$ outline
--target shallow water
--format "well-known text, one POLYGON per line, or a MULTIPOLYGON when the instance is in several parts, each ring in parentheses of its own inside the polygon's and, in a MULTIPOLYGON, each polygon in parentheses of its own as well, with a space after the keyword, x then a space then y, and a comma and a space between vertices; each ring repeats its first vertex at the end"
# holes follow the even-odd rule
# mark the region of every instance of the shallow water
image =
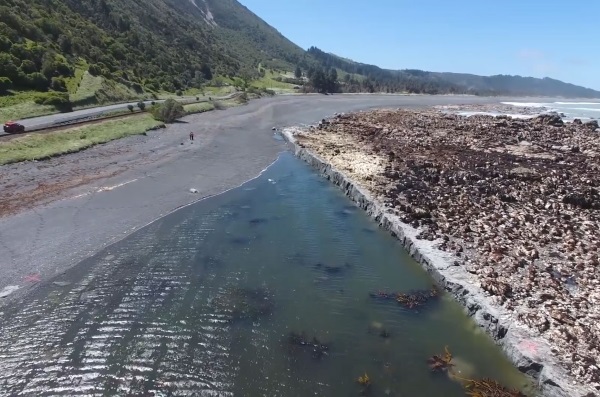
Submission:
POLYGON ((356 377, 367 373, 372 380, 370 396, 465 396, 460 385, 443 374, 431 374, 425 360, 449 346, 464 377, 494 377, 508 386, 523 387, 527 381, 447 296, 416 310, 404 309, 392 301, 380 302, 369 297, 370 291, 406 291, 433 286, 430 277, 409 257, 396 240, 384 232, 336 189, 287 152, 265 174, 241 187, 183 209, 148 226, 36 290, 26 301, 4 310, 0 325, 0 395, 134 395, 263 396, 352 396, 361 393, 356 377), (328 351, 289 344, 289 332, 303 332, 329 345, 328 351))

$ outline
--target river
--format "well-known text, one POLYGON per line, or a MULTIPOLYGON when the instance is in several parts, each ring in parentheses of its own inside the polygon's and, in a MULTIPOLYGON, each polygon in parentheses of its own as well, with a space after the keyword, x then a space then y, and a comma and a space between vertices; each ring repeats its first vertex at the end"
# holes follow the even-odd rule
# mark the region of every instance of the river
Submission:
POLYGON ((379 291, 406 293, 415 289, 432 289, 432 280, 393 238, 383 231, 338 190, 289 153, 285 153, 260 176, 238 188, 184 208, 153 223, 37 288, 21 301, 2 309, 0 316, 0 396, 12 395, 261 396, 353 396, 365 391, 356 378, 369 374, 371 396, 465 396, 463 386, 444 373, 431 373, 426 359, 449 348, 462 378, 493 377, 508 387, 529 388, 527 379, 512 366, 490 339, 464 314, 460 306, 445 294, 411 310, 391 300, 373 299, 369 294, 379 291))

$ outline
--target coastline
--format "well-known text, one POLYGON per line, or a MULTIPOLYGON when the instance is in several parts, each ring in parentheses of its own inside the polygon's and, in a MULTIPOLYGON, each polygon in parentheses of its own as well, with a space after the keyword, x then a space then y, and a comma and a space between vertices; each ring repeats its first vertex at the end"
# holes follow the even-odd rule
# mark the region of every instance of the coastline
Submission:
POLYGON ((593 396, 593 389, 578 385, 551 353, 549 344, 544 340, 513 320, 513 316, 508 310, 497 304, 479 287, 470 281, 471 277, 464 268, 453 265, 452 255, 435 248, 435 242, 417 239, 418 230, 403 222, 388 207, 384 205, 371 193, 351 178, 338 170, 314 152, 299 145, 293 134, 304 130, 292 127, 282 130, 283 137, 293 146, 295 155, 316 169, 318 173, 343 190, 345 194, 378 223, 380 227, 388 231, 402 243, 412 257, 424 267, 438 283, 456 299, 464 308, 466 312, 501 348, 517 368, 537 381, 542 396, 559 397, 593 396))
POLYGON ((27 294, 39 285, 69 269, 81 261, 159 217, 206 196, 215 195, 255 177, 285 149, 285 142, 274 138, 272 128, 314 122, 332 113, 383 107, 413 106, 422 107, 447 103, 492 102, 491 98, 378 96, 282 96, 256 99, 244 106, 186 116, 181 122, 169 125, 166 129, 102 144, 83 151, 42 161, 31 161, 1 166, 0 181, 0 195, 4 204, 15 203, 14 210, 0 215, 0 307, 27 294), (188 142, 188 133, 195 130, 196 139, 193 145, 188 142), (189 193, 191 188, 198 189, 198 194, 189 193))

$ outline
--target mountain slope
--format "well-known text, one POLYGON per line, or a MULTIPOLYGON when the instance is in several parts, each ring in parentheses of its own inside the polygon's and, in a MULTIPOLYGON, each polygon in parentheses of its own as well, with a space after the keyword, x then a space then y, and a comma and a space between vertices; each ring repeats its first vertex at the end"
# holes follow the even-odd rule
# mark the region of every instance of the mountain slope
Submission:
POLYGON ((448 93, 456 93, 480 95, 537 96, 583 98, 600 98, 600 92, 549 78, 539 78, 504 75, 488 76, 479 76, 470 74, 429 72, 415 69, 397 70, 382 69, 376 66, 357 62, 325 52, 315 47, 311 47, 308 52, 326 68, 336 68, 351 75, 344 81, 346 90, 381 91, 390 91, 395 92, 402 91, 433 94, 448 93), (358 75, 366 78, 361 80, 353 79, 352 75, 358 75))
POLYGON ((305 52, 236 1, 227 0, 5 0, 0 8, 0 76, 5 76, 15 88, 42 90, 50 88, 60 91, 68 88, 63 80, 75 77, 78 68, 87 69, 94 75, 100 75, 109 80, 123 83, 138 91, 145 89, 173 91, 198 86, 216 74, 232 76, 242 73, 257 73, 258 64, 271 68, 286 68, 290 70, 307 60, 305 52))

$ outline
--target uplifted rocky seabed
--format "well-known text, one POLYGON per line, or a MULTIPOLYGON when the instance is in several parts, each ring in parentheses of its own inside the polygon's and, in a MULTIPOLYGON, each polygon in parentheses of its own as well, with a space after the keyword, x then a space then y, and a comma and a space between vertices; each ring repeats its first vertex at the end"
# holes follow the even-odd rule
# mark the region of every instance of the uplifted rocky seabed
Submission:
POLYGON ((339 115, 295 135, 297 144, 315 153, 355 181, 394 211, 403 221, 420 230, 417 238, 435 241, 439 248, 454 256, 454 264, 470 273, 496 304, 512 313, 514 321, 525 326, 550 344, 552 353, 581 384, 600 390, 600 278, 598 231, 600 227, 600 135, 596 121, 564 123, 557 114, 545 114, 526 120, 500 116, 463 116, 437 111, 380 110, 339 115))

